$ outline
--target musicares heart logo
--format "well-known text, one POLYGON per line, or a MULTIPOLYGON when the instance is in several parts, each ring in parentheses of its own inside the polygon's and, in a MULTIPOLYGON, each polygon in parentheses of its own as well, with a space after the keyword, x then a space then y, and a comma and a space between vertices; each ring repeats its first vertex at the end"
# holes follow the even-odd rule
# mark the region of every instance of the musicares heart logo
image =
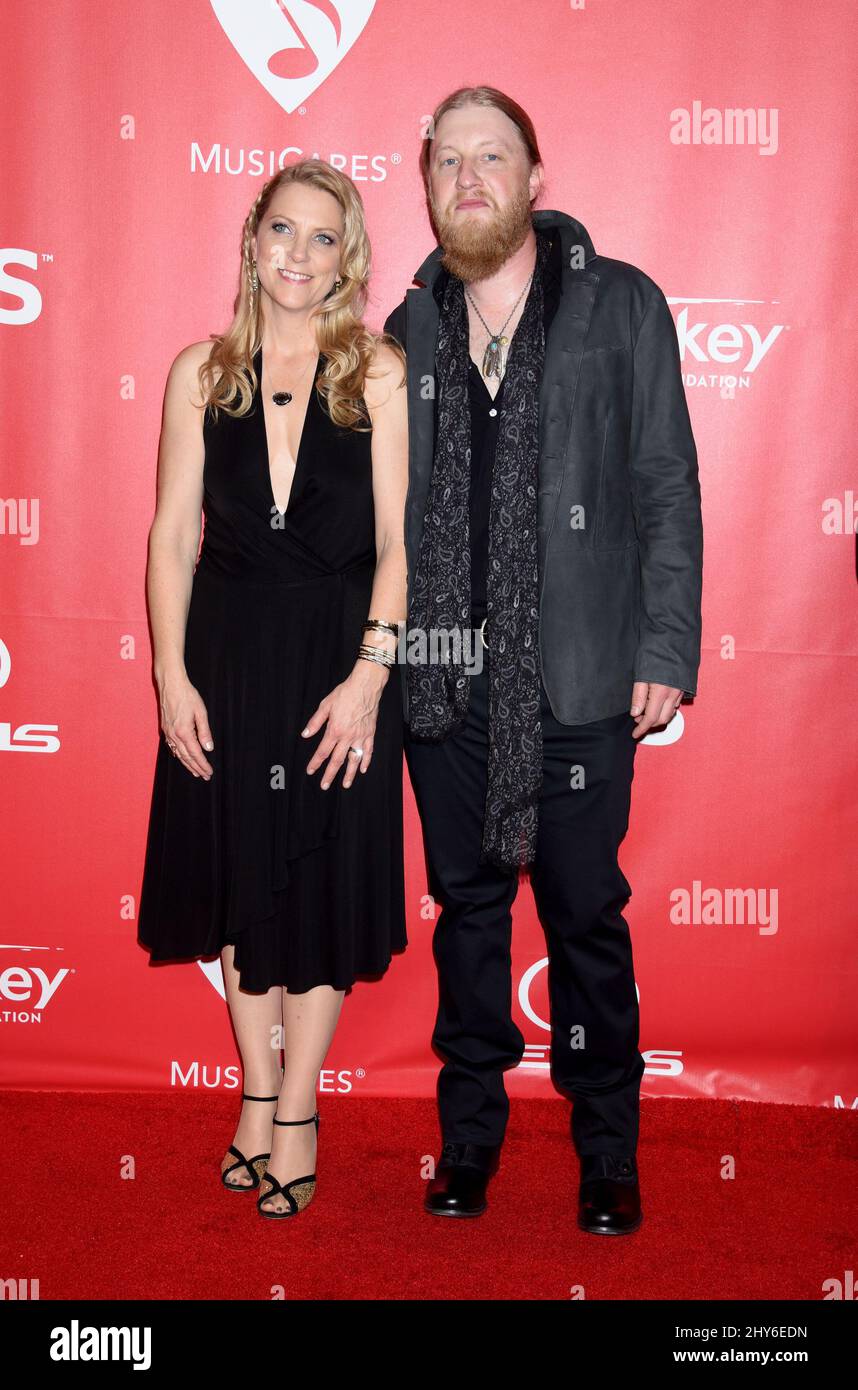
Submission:
POLYGON ((198 960, 197 963, 202 972, 206 977, 211 986, 219 993, 222 999, 226 999, 225 985, 223 976, 221 960, 219 958, 213 961, 206 961, 198 960))
POLYGON ((366 25, 376 0, 211 0, 213 10, 222 28, 251 72, 285 111, 291 114, 321 85, 349 51, 366 25))

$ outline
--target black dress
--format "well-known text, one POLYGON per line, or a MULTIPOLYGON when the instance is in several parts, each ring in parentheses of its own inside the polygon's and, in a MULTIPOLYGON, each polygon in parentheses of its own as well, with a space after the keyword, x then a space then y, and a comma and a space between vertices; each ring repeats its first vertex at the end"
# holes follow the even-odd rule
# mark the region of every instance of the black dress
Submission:
MULTIPOLYGON (((406 943, 402 811, 402 667, 392 667, 381 696, 371 765, 344 790, 342 766, 326 792, 320 788, 326 762, 311 775, 305 770, 326 729, 302 739, 301 731, 321 700, 352 671, 363 629, 369 610, 376 558, 370 434, 336 427, 315 387, 310 394, 288 506, 281 514, 273 498, 263 406, 258 386, 250 413, 242 418, 204 413, 204 534, 187 617, 185 652, 186 673, 206 704, 215 749, 205 754, 214 771, 210 781, 193 776, 161 739, 157 757, 139 909, 138 940, 156 961, 213 957, 232 942, 242 989, 260 993, 277 984, 299 993, 324 983, 345 990, 360 976, 381 974, 406 943)), ((262 378, 262 348, 253 359, 258 381, 262 378)))

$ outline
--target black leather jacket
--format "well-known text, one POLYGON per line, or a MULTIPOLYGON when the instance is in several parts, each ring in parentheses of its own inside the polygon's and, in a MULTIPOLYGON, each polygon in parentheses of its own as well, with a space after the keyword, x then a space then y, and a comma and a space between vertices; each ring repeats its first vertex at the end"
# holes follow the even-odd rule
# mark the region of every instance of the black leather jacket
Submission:
MULTIPOLYGON (((644 273, 630 264, 597 255, 584 226, 558 210, 535 210, 533 224, 560 237, 562 294, 547 340, 540 400, 538 535, 542 679, 556 720, 566 724, 585 723, 628 711, 634 681, 658 682, 695 694, 700 655, 703 537, 697 457, 681 376, 676 330, 663 291, 644 273)), ((409 475, 405 522, 409 603, 434 461, 434 371, 439 312, 433 287, 442 269, 437 246, 415 273, 416 283, 384 324, 405 348, 408 364, 409 475)), ((408 720, 407 683, 401 666, 404 717, 408 720)))

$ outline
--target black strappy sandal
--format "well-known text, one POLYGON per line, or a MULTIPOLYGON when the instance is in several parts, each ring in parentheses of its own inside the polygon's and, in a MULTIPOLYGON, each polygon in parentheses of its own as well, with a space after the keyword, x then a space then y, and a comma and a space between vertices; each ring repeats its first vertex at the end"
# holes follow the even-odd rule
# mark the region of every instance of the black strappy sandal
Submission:
MULTIPOLYGON (((236 1156, 236 1162, 221 1170, 221 1182, 229 1191, 242 1192, 258 1190, 271 1152, 257 1155, 248 1160, 235 1145, 230 1145, 224 1160, 230 1155, 236 1156), (248 1185, 228 1181, 228 1175, 245 1166, 252 1180, 248 1185)), ((242 1093, 242 1100, 277 1102, 280 1096, 258 1097, 242 1093)))
MULTIPOLYGON (((315 1194, 316 1180, 316 1173, 294 1179, 283 1186, 268 1170, 263 1174, 264 1180, 271 1185, 270 1191, 261 1194, 257 1200, 257 1209, 262 1217, 280 1219, 296 1215, 311 1202, 315 1194), (261 1206, 262 1202, 276 1195, 282 1195, 288 1205, 285 1211, 266 1210, 261 1206)), ((283 1126, 303 1125, 315 1123, 317 1136, 319 1124, 319 1115, 317 1111, 314 1116, 302 1121, 282 1121, 275 1119, 273 1124, 283 1126)))

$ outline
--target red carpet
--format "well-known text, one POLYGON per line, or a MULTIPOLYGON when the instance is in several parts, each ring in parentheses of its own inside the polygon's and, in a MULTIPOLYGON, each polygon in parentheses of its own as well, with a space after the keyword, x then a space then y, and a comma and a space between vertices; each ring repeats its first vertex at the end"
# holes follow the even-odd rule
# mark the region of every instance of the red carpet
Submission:
POLYGON ((218 1167, 237 1123, 238 1099, 215 1095, 0 1092, 7 1184, 0 1247, 0 1278, 39 1278, 41 1299, 270 1299, 281 1285, 287 1299, 473 1299, 564 1300, 580 1285, 588 1299, 822 1299, 823 1283, 855 1267, 858 1206, 858 1114, 826 1109, 717 1101, 643 1100, 639 1160, 644 1220, 639 1232, 624 1238, 591 1237, 576 1228, 577 1163, 567 1135, 568 1105, 563 1100, 515 1101, 500 1171, 489 1189, 489 1211, 470 1222, 435 1218, 422 1212, 421 1160, 436 1151, 437 1125, 432 1101, 321 1098, 317 1194, 308 1210, 280 1224, 259 1218, 251 1195, 241 1199, 220 1189, 218 1167), (736 1179, 720 1177, 723 1155, 735 1157, 736 1179), (137 1166, 133 1181, 119 1176, 127 1155, 137 1166))

